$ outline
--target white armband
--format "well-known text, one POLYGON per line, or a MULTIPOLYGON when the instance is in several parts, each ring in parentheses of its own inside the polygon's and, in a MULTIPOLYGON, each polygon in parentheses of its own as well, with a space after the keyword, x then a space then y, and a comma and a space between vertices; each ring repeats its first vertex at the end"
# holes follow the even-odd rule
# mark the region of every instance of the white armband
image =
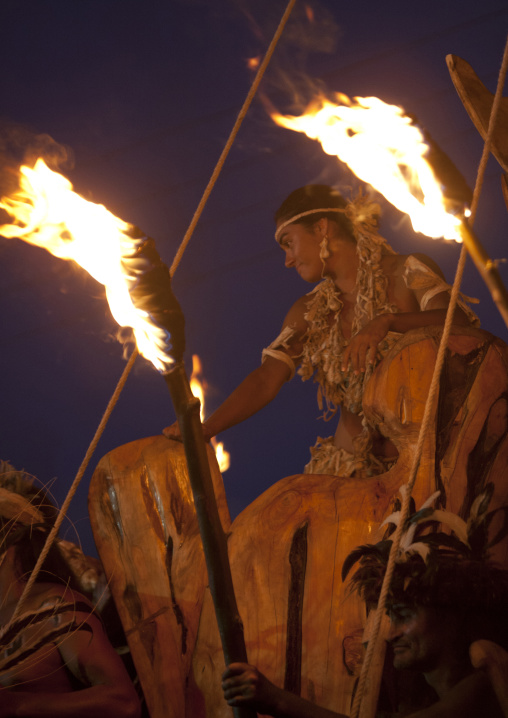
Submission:
POLYGON ((269 356, 282 361, 289 367, 291 372, 290 376, 287 381, 289 381, 294 377, 296 370, 295 364, 289 355, 285 351, 275 349, 265 348, 262 352, 262 362, 264 362, 267 356, 269 356))
POLYGON ((295 365, 291 357, 286 352, 281 349, 276 348, 278 347, 289 348, 289 340, 294 336, 295 332, 293 328, 286 326, 275 340, 266 348, 262 352, 262 361, 263 363, 268 355, 283 362, 290 368, 291 373, 288 381, 292 379, 295 373, 296 369, 295 365))

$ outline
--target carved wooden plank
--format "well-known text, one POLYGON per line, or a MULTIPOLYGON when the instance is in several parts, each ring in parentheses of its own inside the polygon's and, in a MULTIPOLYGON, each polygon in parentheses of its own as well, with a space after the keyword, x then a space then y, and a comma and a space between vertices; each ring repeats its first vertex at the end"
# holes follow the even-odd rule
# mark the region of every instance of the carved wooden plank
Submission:
MULTIPOLYGON (((375 529, 391 505, 391 499, 402 482, 398 474, 389 477, 358 480, 327 476, 299 475, 282 479, 257 499, 233 522, 229 542, 230 558, 240 612, 243 617, 248 657, 273 681, 282 687, 295 649, 288 639, 288 622, 291 573, 290 553, 294 537, 302 526, 307 526, 306 566, 299 649, 301 656, 300 695, 327 708, 348 714, 355 677, 350 669, 357 667, 365 616, 363 605, 350 595, 340 578, 343 559, 357 545, 373 539, 375 529)), ((199 714, 192 709, 190 715, 205 715, 209 718, 225 718, 230 715, 222 697, 220 675, 224 668, 218 635, 211 621, 212 609, 210 600, 206 594, 193 664, 194 676, 199 693, 195 705, 204 704, 207 712, 199 714)))
MULTIPOLYGON (((120 447, 103 457, 93 475, 89 496, 89 510, 96 543, 124 629, 150 712, 151 718, 182 718, 185 714, 185 689, 195 641, 206 580, 206 570, 182 444, 160 436, 140 440, 120 447)), ((222 523, 226 531, 230 523, 221 476, 212 449, 208 447, 212 475, 222 523)))
MULTIPOLYGON (((475 498, 489 481, 496 487, 490 508, 508 504, 508 347, 503 341, 489 333, 478 329, 453 328, 449 341, 445 366, 441 379, 439 413, 434 422, 433 437, 429 436, 422 460, 430 465, 435 462, 435 474, 429 486, 429 492, 439 489, 443 491, 443 504, 447 509, 465 516, 475 498)), ((365 412, 396 445, 400 453, 396 467, 411 450, 421 417, 440 338, 439 328, 426 328, 406 334, 376 371, 366 390, 364 401, 365 412)), ((494 551, 496 559, 508 565, 508 541, 504 540, 494 551)), ((419 478, 414 493, 417 506, 425 498, 419 478)))

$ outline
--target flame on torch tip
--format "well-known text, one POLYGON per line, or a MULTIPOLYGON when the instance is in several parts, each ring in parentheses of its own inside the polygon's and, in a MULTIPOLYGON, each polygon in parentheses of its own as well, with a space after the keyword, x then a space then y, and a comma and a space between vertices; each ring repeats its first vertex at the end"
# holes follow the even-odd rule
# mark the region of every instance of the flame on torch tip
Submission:
POLYGON ((133 258, 142 241, 128 235, 133 226, 116 217, 103 206, 89 202, 73 191, 72 184, 62 175, 49 169, 40 157, 32 168, 25 166, 20 167, 20 189, 11 196, 2 198, 0 205, 13 219, 13 223, 0 226, 0 235, 9 238, 19 238, 31 244, 45 249, 56 257, 74 261, 105 287, 107 299, 113 316, 121 327, 129 326, 133 329, 139 351, 160 371, 166 370, 173 361, 166 349, 167 345, 167 332, 151 322, 147 313, 135 307, 129 295, 129 284, 136 281, 136 275, 129 273, 123 260, 129 260, 129 266, 133 267, 133 258))
MULTIPOLYGON (((199 356, 194 354, 192 357, 193 367, 192 373, 189 382, 192 393, 200 402, 200 416, 202 423, 205 418, 205 393, 207 384, 203 377, 202 365, 199 356)), ((225 450, 223 442, 218 442, 217 442, 214 436, 211 440, 211 444, 214 449, 221 474, 227 471, 230 466, 230 454, 225 450)))
POLYGON ((392 204, 410 217, 414 230, 433 238, 441 237, 461 242, 461 219, 448 211, 442 189, 426 157, 429 147, 419 129, 400 107, 387 104, 375 97, 351 99, 339 92, 334 103, 323 97, 317 99, 302 116, 296 117, 272 113, 272 119, 278 124, 286 128, 305 133, 309 138, 318 140, 327 154, 336 156, 350 168, 356 176, 379 191, 392 204))

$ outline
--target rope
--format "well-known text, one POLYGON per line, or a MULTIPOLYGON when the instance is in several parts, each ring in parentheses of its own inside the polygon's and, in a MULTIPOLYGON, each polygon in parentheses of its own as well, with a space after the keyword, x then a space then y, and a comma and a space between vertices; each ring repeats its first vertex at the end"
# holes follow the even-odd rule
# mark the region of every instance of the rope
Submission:
MULTIPOLYGON (((49 534, 36 564, 26 584, 10 620, 0 633, 1 636, 8 631, 19 615, 22 608, 56 537, 81 480, 94 452, 121 393, 139 352, 135 348, 119 380, 81 465, 62 505, 52 529, 49 534)), ((246 99, 242 107, 226 144, 220 156, 216 166, 186 233, 178 249, 170 270, 172 278, 187 246, 206 203, 221 171, 225 161, 254 97, 292 10, 297 0, 289 0, 288 4, 264 58, 257 72, 246 99)))
POLYGON ((289 0, 288 4, 264 58, 259 67, 251 87, 234 125, 227 142, 221 154, 207 186, 186 233, 178 249, 170 269, 171 276, 173 276, 193 233, 196 225, 201 215, 207 200, 214 186, 229 152, 261 81, 292 10, 296 0, 289 0))
POLYGON ((466 254, 463 248, 460 255, 444 326, 426 404, 406 491, 403 496, 400 521, 393 536, 393 541, 383 582, 372 631, 368 644, 351 713, 352 718, 358 717, 368 675, 374 654, 382 620, 385 610, 387 595, 394 569, 404 524, 409 512, 411 494, 417 475, 424 442, 429 427, 433 418, 432 413, 436 396, 438 392, 440 376, 451 327, 459 289, 465 264, 466 254))
POLYGON ((125 367, 88 449, 56 518, 55 522, 47 538, 37 562, 25 586, 9 622, 2 630, 1 635, 5 634, 20 614, 32 587, 55 539, 66 515, 69 506, 77 490, 81 480, 102 435, 115 405, 123 389, 138 354, 135 348, 125 367))
MULTIPOLYGON (((410 476, 402 502, 400 520, 393 535, 393 541, 381 590, 372 631, 364 659, 357 689, 352 707, 351 718, 358 718, 368 676, 379 634, 382 620, 386 607, 386 599, 394 570, 404 525, 409 514, 411 493, 416 479, 426 434, 432 419, 432 410, 438 393, 440 377, 458 295, 467 256, 467 250, 463 244, 460 254, 447 312, 430 387, 411 469, 410 476)), ((489 122, 488 131, 478 169, 471 207, 470 225, 474 223, 490 150, 508 66, 508 36, 505 48, 489 122)))

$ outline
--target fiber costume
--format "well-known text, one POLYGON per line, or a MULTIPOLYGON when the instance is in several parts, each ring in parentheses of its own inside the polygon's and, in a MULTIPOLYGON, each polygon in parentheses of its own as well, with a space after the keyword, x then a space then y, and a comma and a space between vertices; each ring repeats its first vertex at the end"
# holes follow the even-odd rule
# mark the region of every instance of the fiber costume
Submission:
MULTIPOLYGON (((298 373, 304 381, 312 377, 318 384, 317 400, 325 420, 332 419, 340 405, 363 418, 363 431, 354 440, 354 453, 335 447, 333 437, 324 438, 318 437, 316 445, 311 448, 311 461, 305 466, 305 473, 352 476, 359 471, 367 477, 385 472, 395 461, 379 460, 370 450, 371 443, 369 429, 362 410, 363 390, 375 367, 400 337, 399 333, 389 332, 379 345, 376 363, 367 367, 365 372, 356 376, 350 368, 342 373, 341 367, 343 354, 348 342, 343 335, 341 327, 341 312, 343 305, 340 293, 330 278, 326 278, 308 294, 305 318, 308 328, 304 337, 304 347, 299 359, 298 373)), ((286 224, 299 220, 301 216, 324 211, 343 212, 351 222, 356 240, 359 263, 356 284, 358 291, 351 336, 356 335, 368 322, 380 314, 397 312, 397 307, 387 300, 388 279, 380 265, 383 255, 396 253, 377 231, 378 206, 361 195, 344 209, 330 208, 306 212, 292 218, 278 228, 276 238, 286 224)), ((410 290, 426 290, 420 305, 423 312, 432 296, 452 289, 439 275, 414 256, 408 256, 404 266, 404 281, 410 290)), ((263 352, 262 357, 271 356, 288 363, 294 375, 296 368, 291 358, 284 350, 289 348, 296 332, 287 325, 278 337, 263 352)), ((458 303, 474 325, 479 326, 479 320, 467 305, 462 297, 458 303)))

